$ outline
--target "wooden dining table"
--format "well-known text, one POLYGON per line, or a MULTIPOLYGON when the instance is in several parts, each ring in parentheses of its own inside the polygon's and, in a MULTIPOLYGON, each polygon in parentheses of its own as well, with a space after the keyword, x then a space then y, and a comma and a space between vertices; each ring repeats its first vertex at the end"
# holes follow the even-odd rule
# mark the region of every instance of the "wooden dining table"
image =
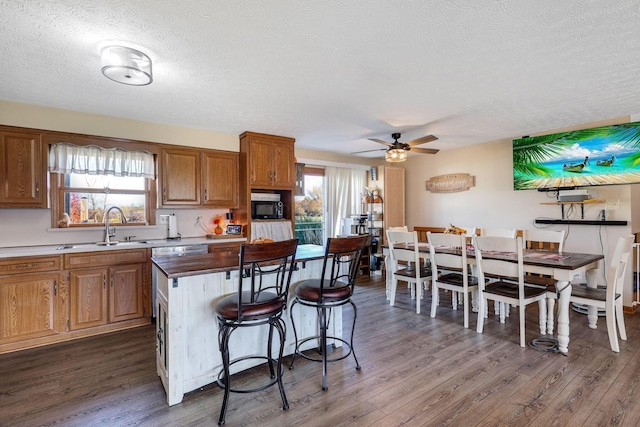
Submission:
MULTIPOLYGON (((600 261, 604 259, 603 254, 591 254, 568 252, 559 253, 551 251, 524 249, 523 254, 524 271, 528 273, 547 275, 553 277, 556 281, 556 288, 558 292, 557 327, 558 350, 563 353, 568 353, 569 335, 570 330, 569 323, 570 296, 572 291, 571 281, 578 275, 585 274, 588 286, 596 288, 597 271, 600 261)), ((517 253, 491 253, 483 252, 483 258, 502 259, 517 262, 517 253)), ((385 262, 387 300, 391 286, 392 273, 389 269, 391 263, 385 262)), ((554 325, 553 310, 549 309, 547 315, 547 332, 552 335, 554 325)), ((475 265, 475 252, 473 246, 467 245, 467 260, 471 265, 475 265)), ((425 258, 429 258, 429 243, 419 243, 419 252, 425 253, 425 258)), ((460 252, 461 248, 438 248, 437 251, 460 252)), ((382 246, 384 259, 389 255, 389 246, 382 246)), ((406 245, 407 249, 413 249, 413 245, 406 245)))

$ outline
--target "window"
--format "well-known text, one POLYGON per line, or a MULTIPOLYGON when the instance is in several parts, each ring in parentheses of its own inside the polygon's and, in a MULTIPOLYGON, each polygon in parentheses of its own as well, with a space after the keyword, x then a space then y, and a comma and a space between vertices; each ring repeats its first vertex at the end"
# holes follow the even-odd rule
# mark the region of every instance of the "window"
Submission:
MULTIPOLYGON (((62 143, 51 145, 49 157, 49 168, 52 173, 52 218, 53 226, 57 226, 57 221, 68 214, 70 220, 69 227, 85 227, 105 223, 104 213, 111 206, 118 206, 124 213, 128 225, 142 225, 154 223, 155 212, 150 201, 155 200, 154 184, 154 162, 152 153, 137 151, 127 151, 120 148, 106 148, 94 146, 75 146, 71 144, 62 143)), ((111 215, 110 221, 121 222, 119 215, 111 215)))
POLYGON ((295 196, 295 235, 299 240, 299 244, 307 244, 324 245, 324 169, 316 167, 305 166, 304 171, 304 186, 305 192, 304 196, 295 196))

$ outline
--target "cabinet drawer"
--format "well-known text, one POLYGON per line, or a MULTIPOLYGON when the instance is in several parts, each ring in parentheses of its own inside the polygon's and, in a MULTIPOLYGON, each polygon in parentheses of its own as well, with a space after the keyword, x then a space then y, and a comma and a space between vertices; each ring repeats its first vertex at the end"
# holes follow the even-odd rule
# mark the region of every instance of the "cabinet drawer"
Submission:
POLYGON ((232 243, 228 244, 219 244, 209 245, 208 250, 209 253, 218 255, 222 257, 231 258, 238 257, 240 251, 240 247, 241 243, 232 243))
POLYGON ((147 249, 135 249, 133 250, 124 250, 97 252, 73 254, 64 254, 64 265, 65 269, 82 268, 87 267, 108 266, 121 264, 142 263, 146 262, 151 258, 147 249))
POLYGON ((0 260, 0 276, 27 273, 43 272, 54 271, 59 271, 61 267, 61 256, 50 256, 48 257, 30 257, 16 258, 0 260))

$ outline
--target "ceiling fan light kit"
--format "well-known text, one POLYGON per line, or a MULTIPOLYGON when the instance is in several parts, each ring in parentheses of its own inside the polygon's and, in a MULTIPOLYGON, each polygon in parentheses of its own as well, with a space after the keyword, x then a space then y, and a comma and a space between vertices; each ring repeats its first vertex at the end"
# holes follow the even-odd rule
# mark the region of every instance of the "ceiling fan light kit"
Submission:
POLYGON ((130 85, 141 86, 150 84, 153 80, 152 75, 152 63, 150 58, 145 54, 135 49, 123 46, 117 46, 113 45, 104 47, 101 51, 101 71, 104 76, 119 83, 130 85))
POLYGON ((408 151, 404 149, 397 149, 391 148, 385 152, 385 160, 388 162, 403 162, 407 160, 408 155, 408 151))
MULTIPOLYGON (((391 135, 394 140, 393 144, 379 139, 369 138, 369 140, 388 146, 385 153, 385 160, 388 162, 402 162, 407 160, 408 152, 412 150, 418 153, 427 154, 436 154, 439 150, 435 149, 419 148, 412 148, 412 147, 437 140, 438 138, 432 135, 427 135, 405 143, 397 141, 401 137, 401 133, 394 133, 391 135)), ((356 154, 373 151, 380 151, 378 150, 369 150, 353 153, 351 154, 356 154)))

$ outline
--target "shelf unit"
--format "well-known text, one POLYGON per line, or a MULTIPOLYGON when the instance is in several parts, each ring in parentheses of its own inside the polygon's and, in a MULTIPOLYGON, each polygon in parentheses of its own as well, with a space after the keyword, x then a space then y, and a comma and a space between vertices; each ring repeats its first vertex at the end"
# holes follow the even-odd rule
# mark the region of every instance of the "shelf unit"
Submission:
POLYGON ((562 219, 558 220, 550 219, 537 219, 533 222, 537 224, 546 224, 559 225, 564 224, 575 225, 622 226, 627 226, 627 221, 596 220, 584 220, 584 204, 601 204, 606 202, 604 200, 596 199, 590 199, 579 202, 542 202, 543 205, 561 205, 561 214, 562 219), (581 220, 572 220, 565 218, 565 212, 564 205, 574 205, 579 203, 581 210, 581 220))
MULTIPOLYGON (((554 202, 541 202, 542 205, 561 205, 561 217, 563 221, 566 221, 565 214, 565 205, 576 205, 576 204, 580 205, 581 213, 581 219, 585 220, 584 219, 584 204, 598 204, 605 203, 605 201, 598 199, 588 199, 583 201, 569 202, 560 202, 562 201, 554 202)), ((602 222, 601 220, 597 222, 602 222)))
POLYGON ((628 221, 622 221, 612 220, 614 221, 606 220, 573 220, 563 219, 559 220, 549 219, 536 219, 534 222, 537 224, 547 224, 560 225, 564 224, 577 225, 582 225, 615 226, 626 226, 628 221))

